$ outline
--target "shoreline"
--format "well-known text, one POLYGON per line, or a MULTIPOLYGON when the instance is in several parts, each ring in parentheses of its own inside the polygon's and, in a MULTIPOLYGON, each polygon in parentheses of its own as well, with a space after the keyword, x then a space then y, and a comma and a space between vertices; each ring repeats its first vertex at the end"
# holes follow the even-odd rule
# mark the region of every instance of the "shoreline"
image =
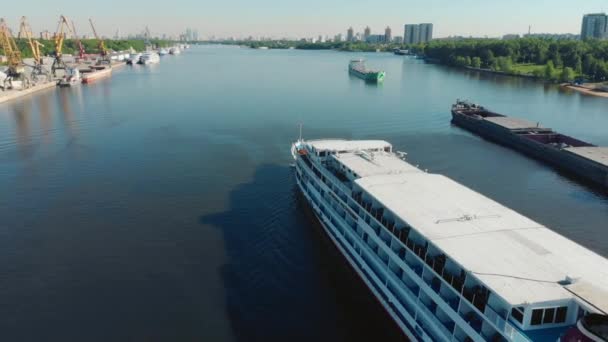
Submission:
POLYGON ((43 90, 52 88, 57 87, 57 82, 52 80, 39 84, 35 85, 27 89, 21 90, 15 90, 11 89, 0 92, 0 104, 3 104, 7 102, 25 97, 32 94, 43 90))
POLYGON ((583 94, 588 95, 599 97, 608 98, 608 92, 602 91, 600 91, 586 87, 573 85, 569 83, 564 83, 559 85, 563 88, 574 90, 583 94))

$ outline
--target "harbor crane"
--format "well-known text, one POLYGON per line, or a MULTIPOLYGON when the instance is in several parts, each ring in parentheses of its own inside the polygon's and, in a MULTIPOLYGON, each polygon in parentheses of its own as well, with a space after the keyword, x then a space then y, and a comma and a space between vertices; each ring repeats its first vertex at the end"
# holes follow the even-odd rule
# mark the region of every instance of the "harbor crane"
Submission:
POLYGON ((10 30, 4 19, 0 17, 0 46, 7 58, 8 62, 8 68, 6 73, 0 73, 0 82, 2 82, 3 90, 14 88, 14 81, 21 81, 21 88, 24 89, 29 88, 31 82, 30 81, 25 72, 25 68, 19 48, 18 48, 10 30))
POLYGON ((89 18, 89 21, 95 37, 98 41, 98 49, 101 57, 101 61, 99 62, 104 62, 109 63, 110 61, 110 56, 109 56, 107 48, 106 48, 104 40, 99 36, 98 35, 93 22, 91 18, 89 18))
POLYGON ((63 46, 67 33, 72 33, 67 19, 65 16, 61 15, 57 29, 53 38, 55 45, 55 58, 53 63, 51 69, 53 76, 56 76, 56 70, 66 70, 67 67, 63 59, 63 55, 62 50, 63 46))
POLYGON ((150 38, 151 38, 151 34, 148 26, 146 25, 144 33, 144 43, 146 51, 148 51, 152 49, 152 46, 150 38))
POLYGON ((45 46, 37 40, 32 38, 32 31, 30 26, 27 21, 27 19, 24 15, 21 19, 20 28, 18 38, 22 38, 27 40, 30 49, 33 57, 34 63, 31 67, 32 67, 32 71, 31 76, 36 79, 39 76, 43 76, 48 80, 50 77, 49 73, 43 68, 43 57, 40 48, 45 46), (25 37, 22 37, 22 32, 25 37))
POLYGON ((71 21, 72 27, 72 31, 74 35, 79 52, 79 58, 82 59, 86 59, 86 52, 81 40, 80 39, 78 36, 75 25, 73 20, 71 21))

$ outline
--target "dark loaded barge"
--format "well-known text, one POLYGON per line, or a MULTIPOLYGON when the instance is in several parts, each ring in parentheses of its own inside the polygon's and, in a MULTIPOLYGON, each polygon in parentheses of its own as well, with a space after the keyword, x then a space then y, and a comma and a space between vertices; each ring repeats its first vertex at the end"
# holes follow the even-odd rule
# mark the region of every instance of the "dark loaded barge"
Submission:
POLYGON ((608 147, 600 147, 554 131, 550 128, 543 127, 538 123, 533 123, 521 119, 508 117, 488 110, 481 106, 468 102, 459 100, 452 107, 452 123, 488 139, 515 149, 567 172, 602 186, 608 189, 608 147))

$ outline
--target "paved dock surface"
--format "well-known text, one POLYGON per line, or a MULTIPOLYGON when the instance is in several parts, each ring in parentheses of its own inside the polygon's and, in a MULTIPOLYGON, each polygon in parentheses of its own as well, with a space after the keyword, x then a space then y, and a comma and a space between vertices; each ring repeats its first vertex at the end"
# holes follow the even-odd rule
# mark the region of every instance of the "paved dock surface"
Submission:
POLYGON ((0 91, 0 103, 2 103, 16 99, 18 99, 31 94, 42 90, 56 87, 56 81, 50 81, 44 83, 38 84, 27 89, 21 90, 12 90, 0 91))

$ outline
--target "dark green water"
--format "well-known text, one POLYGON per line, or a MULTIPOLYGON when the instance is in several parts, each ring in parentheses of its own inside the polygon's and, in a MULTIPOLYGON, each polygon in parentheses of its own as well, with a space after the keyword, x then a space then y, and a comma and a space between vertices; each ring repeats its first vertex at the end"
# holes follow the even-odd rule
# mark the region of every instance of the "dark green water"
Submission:
POLYGON ((179 56, 166 56, 158 66, 124 68, 105 81, 89 86, 46 92, 0 106, 0 336, 2 340, 121 341, 279 341, 342 340, 357 341, 396 339, 393 326, 341 263, 321 234, 298 196, 290 167, 289 145, 298 135, 297 124, 304 123, 304 137, 383 138, 409 154, 410 161, 434 172, 442 173, 511 207, 603 255, 608 256, 608 196, 513 151, 490 143, 450 125, 449 105, 457 98, 468 98, 503 113, 531 120, 594 143, 608 146, 608 100, 568 92, 526 80, 468 73, 389 54, 350 54, 338 52, 256 50, 212 46, 194 48, 179 56), (381 86, 371 86, 347 75, 348 60, 366 56, 369 65, 386 70, 387 78, 381 86))

